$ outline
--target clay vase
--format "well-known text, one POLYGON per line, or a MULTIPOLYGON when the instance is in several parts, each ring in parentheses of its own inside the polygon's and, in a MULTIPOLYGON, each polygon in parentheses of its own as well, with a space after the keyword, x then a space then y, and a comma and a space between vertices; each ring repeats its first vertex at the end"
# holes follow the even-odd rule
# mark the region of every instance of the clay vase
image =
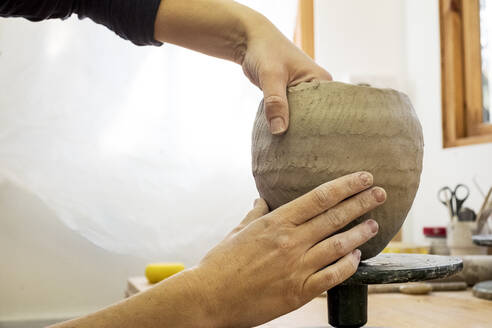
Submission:
POLYGON ((254 125, 252 145, 252 167, 256 185, 261 197, 265 199, 272 210, 300 196, 321 184, 347 174, 363 170, 371 172, 374 177, 374 184, 383 187, 387 193, 387 200, 383 205, 357 219, 342 230, 346 230, 371 217, 379 223, 379 231, 377 235, 361 247, 362 259, 366 259, 379 254, 397 232, 403 223, 411 206, 418 188, 422 168, 423 148, 423 138, 420 124, 408 97, 404 94, 391 89, 380 89, 337 82, 324 82, 314 81, 289 88, 288 95, 290 114, 290 123, 288 131, 282 136, 270 135, 264 113, 263 104, 260 104, 254 125))

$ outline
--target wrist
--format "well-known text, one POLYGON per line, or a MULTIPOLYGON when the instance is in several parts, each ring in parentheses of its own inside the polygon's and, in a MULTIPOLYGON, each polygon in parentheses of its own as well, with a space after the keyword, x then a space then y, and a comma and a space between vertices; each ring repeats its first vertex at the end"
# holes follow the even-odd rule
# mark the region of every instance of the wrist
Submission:
POLYGON ((268 29, 275 28, 268 19, 258 12, 250 8, 232 1, 231 6, 235 6, 233 10, 235 14, 234 15, 238 22, 236 34, 238 38, 234 47, 233 57, 231 60, 241 65, 248 49, 252 41, 265 38, 268 31, 268 29))
POLYGON ((233 1, 225 0, 189 0, 185 1, 179 0, 166 0, 161 2, 156 17, 154 35, 155 39, 160 41, 174 44, 217 57, 233 61, 240 64, 248 46, 249 39, 256 36, 256 26, 265 24, 268 20, 256 11, 233 1))
POLYGON ((186 282, 185 291, 191 301, 191 306, 197 310, 193 311, 196 315, 194 322, 198 324, 194 327, 202 327, 206 328, 219 327, 223 326, 220 319, 221 315, 224 311, 219 304, 219 295, 216 295, 214 288, 211 288, 211 284, 206 280, 207 274, 199 267, 194 267, 182 273, 186 282))
POLYGON ((262 48, 266 46, 270 46, 273 42, 284 39, 289 42, 287 38, 281 33, 273 23, 260 13, 247 7, 236 3, 236 5, 241 7, 236 16, 242 27, 243 42, 236 50, 235 62, 242 65, 246 54, 254 49, 262 48))

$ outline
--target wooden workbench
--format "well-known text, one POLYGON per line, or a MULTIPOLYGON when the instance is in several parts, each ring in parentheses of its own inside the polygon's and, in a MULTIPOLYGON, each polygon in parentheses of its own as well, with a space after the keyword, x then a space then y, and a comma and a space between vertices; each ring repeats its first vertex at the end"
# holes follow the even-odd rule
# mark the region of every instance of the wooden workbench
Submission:
MULTIPOLYGON (((390 294, 369 294, 368 322, 367 326, 404 328, 492 328, 492 301, 483 300, 473 297, 470 288, 466 291, 450 292, 434 292, 428 295, 408 295, 396 293, 390 294)), ((313 327, 329 327, 327 319, 326 297, 318 297, 299 309, 259 327, 301 327, 306 328, 313 327)), ((128 279, 126 295, 129 296, 151 287, 143 276, 128 279)))

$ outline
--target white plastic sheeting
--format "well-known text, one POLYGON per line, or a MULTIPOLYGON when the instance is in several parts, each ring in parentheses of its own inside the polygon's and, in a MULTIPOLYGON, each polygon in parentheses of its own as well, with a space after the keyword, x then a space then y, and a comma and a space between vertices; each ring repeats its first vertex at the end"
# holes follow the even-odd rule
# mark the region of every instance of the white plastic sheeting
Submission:
MULTIPOLYGON (((60 220, 95 244, 114 252, 194 263, 241 220, 257 195, 250 169, 250 137, 253 119, 262 93, 244 77, 240 66, 170 45, 139 48, 90 21, 72 18, 66 21, 33 23, 20 19, 4 19, 0 21, 0 179, 10 179, 35 193, 58 214, 60 220)), ((289 38, 293 35, 297 1, 259 1, 242 1, 268 16, 289 38)))

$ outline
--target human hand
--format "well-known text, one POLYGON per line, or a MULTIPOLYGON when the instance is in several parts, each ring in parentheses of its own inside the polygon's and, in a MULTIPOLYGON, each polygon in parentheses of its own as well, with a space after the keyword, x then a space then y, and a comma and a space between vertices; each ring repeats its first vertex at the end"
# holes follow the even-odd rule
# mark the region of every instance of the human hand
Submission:
POLYGON ((386 198, 386 192, 380 187, 371 187, 374 178, 369 173, 359 172, 342 177, 324 184, 291 202, 269 213, 267 203, 262 199, 256 200, 254 207, 240 224, 218 245, 209 252, 195 269, 191 289, 195 290, 196 301, 203 306, 211 325, 215 327, 240 327, 253 326, 266 322, 300 307, 318 295, 349 278, 356 270, 360 260, 360 251, 355 249, 374 236, 378 230, 378 224, 373 220, 368 220, 342 233, 333 234, 356 218, 382 204, 386 198))
POLYGON ((289 121, 289 113, 286 93, 287 87, 315 79, 322 80, 332 80, 331 75, 317 64, 290 41, 265 17, 259 13, 245 6, 234 1, 214 0, 168 0, 162 1, 156 16, 155 29, 155 39, 164 42, 171 43, 192 49, 213 56, 233 61, 241 65, 246 76, 257 86, 263 90, 265 111, 270 127, 270 131, 274 134, 280 134, 286 131, 289 121))
POLYGON ((314 80, 332 80, 332 75, 318 65, 308 56, 285 37, 269 21, 262 24, 257 24, 251 30, 246 51, 241 63, 244 72, 251 82, 260 88, 264 93, 263 104, 271 133, 276 134, 282 134, 287 130, 289 123, 289 111, 286 92, 288 87, 314 80))

